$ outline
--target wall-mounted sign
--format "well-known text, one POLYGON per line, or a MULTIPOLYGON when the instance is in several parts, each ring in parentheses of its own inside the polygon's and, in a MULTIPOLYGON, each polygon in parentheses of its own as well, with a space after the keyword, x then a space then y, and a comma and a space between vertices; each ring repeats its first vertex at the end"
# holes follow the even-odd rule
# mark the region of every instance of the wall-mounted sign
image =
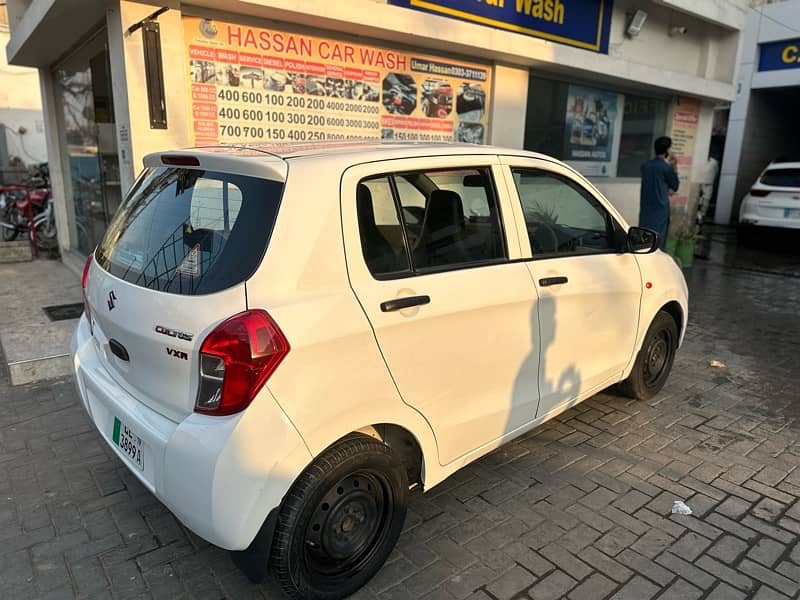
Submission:
POLYGON ((679 180, 679 191, 670 197, 671 208, 677 212, 687 213, 691 190, 691 173, 696 141, 697 127, 699 122, 701 105, 699 99, 678 96, 673 107, 672 118, 669 135, 672 139, 672 147, 669 151, 676 157, 679 180))
POLYGON ((183 21, 191 95, 189 114, 195 145, 242 142, 299 142, 330 139, 381 139, 488 143, 488 108, 491 85, 491 67, 345 41, 184 16, 183 21))
POLYGON ((585 176, 605 177, 615 173, 619 150, 623 97, 616 93, 570 84, 568 90, 565 125, 563 160, 572 165, 585 176))
POLYGON ((789 40, 785 40, 777 42, 764 43, 759 45, 759 58, 758 71, 769 71, 796 68, 800 68, 800 38, 789 40))
POLYGON ((411 8, 536 37, 601 53, 608 53, 609 34, 613 0, 402 0, 389 0, 389 4, 411 8))

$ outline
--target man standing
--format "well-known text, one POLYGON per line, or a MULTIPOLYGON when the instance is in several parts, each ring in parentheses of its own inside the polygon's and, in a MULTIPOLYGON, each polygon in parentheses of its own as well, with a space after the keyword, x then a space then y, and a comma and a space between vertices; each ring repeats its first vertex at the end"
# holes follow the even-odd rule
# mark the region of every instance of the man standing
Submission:
POLYGON ((655 230, 660 236, 662 249, 665 249, 669 223, 670 209, 669 196, 677 191, 679 186, 675 157, 670 154, 672 140, 668 137, 659 137, 654 143, 655 157, 643 163, 641 167, 642 180, 640 198, 640 215, 639 220, 640 226, 655 230))

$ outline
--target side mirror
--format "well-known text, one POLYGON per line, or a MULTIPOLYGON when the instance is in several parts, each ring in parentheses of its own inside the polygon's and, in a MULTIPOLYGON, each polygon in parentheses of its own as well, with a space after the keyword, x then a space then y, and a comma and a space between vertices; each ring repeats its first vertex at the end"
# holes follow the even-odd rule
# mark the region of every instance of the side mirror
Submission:
POLYGON ((660 247, 660 237, 658 233, 649 229, 638 227, 631 227, 628 232, 627 236, 626 245, 627 251, 636 254, 646 254, 654 252, 660 247))

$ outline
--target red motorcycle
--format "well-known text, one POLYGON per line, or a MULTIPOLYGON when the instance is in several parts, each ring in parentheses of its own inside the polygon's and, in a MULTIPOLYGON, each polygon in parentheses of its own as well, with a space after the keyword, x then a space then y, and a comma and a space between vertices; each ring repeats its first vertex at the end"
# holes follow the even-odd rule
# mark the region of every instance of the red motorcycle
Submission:
POLYGON ((30 232, 30 219, 32 218, 38 239, 51 240, 56 237, 56 231, 51 191, 49 184, 49 174, 45 163, 34 168, 28 178, 19 185, 10 185, 0 186, 0 227, 4 241, 11 241, 17 238, 20 233, 30 232))

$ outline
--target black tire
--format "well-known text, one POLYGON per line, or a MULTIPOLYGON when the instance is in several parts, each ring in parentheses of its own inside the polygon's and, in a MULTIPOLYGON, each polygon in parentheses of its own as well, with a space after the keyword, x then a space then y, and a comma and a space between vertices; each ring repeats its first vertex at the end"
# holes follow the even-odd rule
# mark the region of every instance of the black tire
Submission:
POLYGON ((648 330, 629 377, 618 385, 620 389, 626 396, 641 400, 648 400, 655 396, 663 387, 673 366, 678 340, 678 335, 676 322, 670 314, 661 310, 655 317, 648 330))
MULTIPOLYGON (((12 241, 16 239, 19 233, 16 228, 13 229, 5 227, 0 227, 2 230, 2 236, 4 241, 12 241)), ((4 216, 3 214, 2 220, 9 224, 16 224, 16 208, 10 207, 6 209, 4 216)))
POLYGON ((17 238, 18 234, 18 230, 2 227, 2 236, 4 241, 8 242, 13 241, 17 238))
POLYGON ((303 472, 285 498, 279 512, 270 557, 270 569, 285 593, 291 598, 314 600, 333 600, 347 597, 363 586, 381 567, 393 549, 402 530, 408 503, 408 481, 405 467, 386 445, 371 437, 359 434, 348 437, 330 447, 303 472))

